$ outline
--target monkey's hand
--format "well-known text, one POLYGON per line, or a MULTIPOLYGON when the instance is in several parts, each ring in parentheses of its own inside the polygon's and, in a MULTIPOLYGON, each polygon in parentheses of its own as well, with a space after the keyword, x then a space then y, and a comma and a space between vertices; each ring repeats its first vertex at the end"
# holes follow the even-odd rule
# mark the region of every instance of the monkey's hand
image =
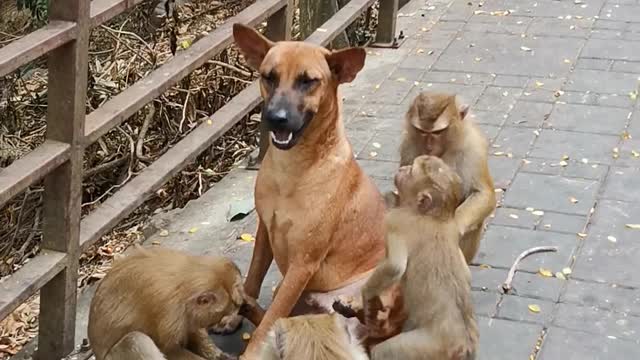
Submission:
POLYGON ((364 310, 361 304, 352 302, 344 301, 344 299, 339 298, 335 300, 332 306, 333 310, 347 318, 351 318, 355 317, 363 324, 365 323, 364 310))
POLYGON ((261 322, 264 316, 265 312, 257 302, 256 299, 247 296, 245 299, 245 303, 240 307, 239 315, 246 318, 250 321, 256 326, 261 322))

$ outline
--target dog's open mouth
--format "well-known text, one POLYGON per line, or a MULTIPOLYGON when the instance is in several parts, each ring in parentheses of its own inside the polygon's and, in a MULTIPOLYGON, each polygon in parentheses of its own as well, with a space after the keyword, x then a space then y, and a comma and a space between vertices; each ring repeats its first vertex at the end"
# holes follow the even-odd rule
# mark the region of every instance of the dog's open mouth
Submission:
POLYGON ((271 138, 274 144, 279 147, 288 147, 292 142, 294 136, 293 132, 285 130, 271 130, 270 133, 271 138))

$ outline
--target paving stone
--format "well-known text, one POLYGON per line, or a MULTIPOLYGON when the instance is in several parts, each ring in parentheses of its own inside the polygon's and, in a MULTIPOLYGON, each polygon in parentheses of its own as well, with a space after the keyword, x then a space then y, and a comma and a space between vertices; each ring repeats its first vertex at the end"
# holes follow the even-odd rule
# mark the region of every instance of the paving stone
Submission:
POLYGON ((421 33, 416 37, 420 44, 424 44, 430 48, 435 49, 446 49, 456 36, 458 31, 431 31, 427 32, 421 33))
POLYGON ((616 30, 599 29, 595 30, 591 30, 590 33, 590 39, 611 40, 624 40, 624 34, 626 34, 622 31, 616 30))
POLYGON ((583 18, 581 19, 573 18, 569 19, 547 18, 538 18, 540 19, 535 19, 527 29, 527 34, 535 36, 557 36, 570 37, 585 38, 589 33, 590 29, 595 20, 583 18))
POLYGON ((640 174, 640 169, 628 168, 622 168, 612 167, 610 170, 609 175, 604 186, 604 191, 602 197, 606 199, 610 199, 634 202, 640 202, 640 191, 638 191, 638 181, 640 174))
POLYGON ((562 296, 561 301, 575 304, 601 308, 607 310, 622 313, 629 313, 636 316, 640 315, 640 289, 635 289, 625 288, 620 286, 607 284, 588 282, 573 280, 569 280, 567 289, 562 296))
POLYGON ((583 233, 587 222, 587 216, 572 215, 550 212, 545 212, 542 219, 537 227, 540 230, 558 232, 563 232, 572 234, 583 233))
POLYGON ((607 4, 601 9, 600 16, 604 18, 605 17, 610 20, 614 21, 625 22, 640 22, 640 5, 634 4, 636 5, 613 5, 607 4))
POLYGON ((478 319, 479 330, 481 334, 477 360, 496 360, 497 356, 501 359, 528 359, 530 354, 533 352, 536 342, 542 330, 542 326, 535 324, 530 324, 498 319, 490 319, 483 317, 478 319))
POLYGON ((376 90, 376 84, 372 88, 373 91, 371 97, 375 98, 377 103, 386 104, 400 104, 409 93, 414 86, 414 81, 400 81, 395 78, 389 78, 382 82, 376 90))
POLYGON ((538 210, 544 210, 583 215, 588 214, 595 201, 595 197, 599 187, 597 181, 539 174, 532 174, 518 173, 506 195, 504 205, 509 207, 522 208, 532 207, 538 210), (578 203, 571 203, 570 198, 576 198, 578 203))
POLYGON ((536 224, 540 221, 540 217, 534 215, 529 211, 522 209, 516 209, 505 207, 501 207, 496 209, 495 216, 492 221, 492 224, 498 225, 509 226, 513 226, 533 230, 536 224))
POLYGON ((513 109, 510 112, 505 124, 517 127, 524 127, 537 128, 541 127, 544 120, 548 118, 553 108, 553 105, 545 103, 540 103, 518 100, 515 104, 513 109))
POLYGON ((419 86, 415 86, 407 96, 403 102, 403 105, 408 106, 419 93, 425 91, 429 91, 444 92, 456 95, 461 102, 469 104, 474 104, 478 98, 482 93, 484 86, 480 85, 465 85, 449 83, 446 84, 442 83, 431 83, 421 82, 419 86))
POLYGON ((636 359, 640 357, 640 347, 637 343, 606 336, 601 336, 595 337, 579 331, 573 331, 555 327, 551 327, 546 336, 541 350, 537 358, 540 360, 555 360, 559 359, 568 360, 581 360, 585 359, 596 360, 625 359, 636 359))
POLYGON ((394 70, 388 78, 393 81, 393 80, 398 81, 400 80, 410 82, 418 81, 422 76, 424 72, 423 70, 419 70, 414 68, 410 68, 398 67, 395 71, 394 70))
POLYGON ((501 87, 514 87, 521 88, 525 86, 528 82, 529 78, 525 76, 501 75, 496 75, 493 85, 501 87))
POLYGON ((404 128, 403 115, 401 114, 398 116, 384 118, 380 116, 360 115, 356 116, 344 126, 349 130, 353 130, 368 131, 373 133, 378 132, 387 132, 396 134, 400 134, 404 128))
POLYGON ((508 126, 504 126, 494 142, 494 146, 499 146, 491 151, 492 154, 496 155, 500 153, 511 154, 515 157, 524 157, 528 152, 536 136, 533 130, 529 128, 521 128, 508 126))
POLYGON ((553 322, 555 326, 566 328, 572 330, 577 330, 599 335, 612 336, 622 339, 637 341, 640 333, 640 317, 637 317, 623 313, 617 313, 592 307, 581 306, 561 303, 553 322))
POLYGON ((547 323, 553 314, 554 303, 548 301, 531 299, 508 295, 503 297, 498 313, 499 318, 516 321, 522 321, 543 324, 547 323), (541 312, 535 313, 529 310, 529 305, 538 305, 541 312))
POLYGON ((618 60, 613 62, 612 70, 615 71, 625 72, 636 73, 640 73, 640 62, 638 61, 634 61, 636 62, 618 60))
MULTIPOLYGON (((516 274, 512 283, 513 294, 522 297, 545 300, 553 302, 557 302, 560 296, 561 290, 566 280, 561 280, 555 277, 546 278, 538 274, 533 274, 520 271, 516 273, 516 274)), ((555 272, 563 270, 554 268, 549 270, 555 272)))
POLYGON ((617 146, 619 140, 619 136, 572 132, 566 131, 547 129, 543 129, 534 144, 530 154, 531 157, 560 160, 565 155, 571 158, 581 159, 586 158, 591 162, 607 164, 612 162, 612 149, 617 146))
POLYGON ((342 107, 342 111, 343 121, 347 122, 354 116, 359 113, 361 106, 362 108, 362 103, 358 102, 357 103, 351 102, 343 102, 342 107))
POLYGON ((385 130, 376 133, 369 144, 365 148, 359 155, 358 157, 364 159, 399 162, 400 158, 399 149, 400 141, 402 134, 399 132, 385 130))
MULTIPOLYGON (((430 68, 436 61, 442 52, 442 50, 431 48, 423 48, 419 47, 419 48, 413 51, 408 55, 400 62, 399 66, 406 69, 413 69, 426 70, 430 68)), ((422 41, 420 44, 422 45, 422 41)))
POLYGON ((590 58, 579 58, 576 64, 576 68, 580 69, 603 70, 608 70, 613 62, 614 61, 606 59, 590 58))
POLYGON ((589 105, 567 104, 557 104, 551 113, 549 121, 555 129, 618 135, 623 131, 626 126, 629 111, 624 109, 589 105))
POLYGON ((637 100, 632 100, 629 94, 598 94, 596 100, 596 104, 602 106, 619 107, 626 108, 627 112, 629 112, 629 108, 633 107, 637 100))
POLYGON ((522 94, 522 90, 518 89, 489 86, 485 90, 474 107, 480 110, 493 111, 501 111, 506 112, 512 109, 518 97, 522 94))
POLYGON ((570 64, 563 63, 563 59, 576 57, 584 41, 573 38, 542 37, 538 38, 523 38, 517 35, 470 33, 466 32, 462 34, 462 39, 454 41, 435 64, 433 68, 439 70, 480 72, 510 75, 522 75, 545 76, 551 73, 558 74, 566 74, 570 69, 570 64), (491 49, 500 49, 500 56, 493 56, 491 49), (532 51, 521 50, 523 46, 532 49, 532 51), (476 61, 475 58, 481 58, 481 61, 476 61))
POLYGON ((365 159, 358 158, 357 161, 367 175, 371 177, 385 179, 393 179, 396 173, 399 166, 399 162, 384 161, 365 159))
POLYGON ((622 30, 623 30, 627 29, 628 25, 627 23, 618 21, 614 21, 609 19, 597 19, 595 22, 593 27, 596 29, 622 30))
POLYGON ((465 21, 473 15, 475 8, 467 5, 467 3, 459 1, 453 1, 445 13, 440 19, 442 21, 465 21))
POLYGON ((504 123, 505 119, 505 115, 503 113, 494 111, 477 110, 472 107, 469 115, 471 116, 473 121, 477 124, 491 125, 500 127, 504 123))
POLYGON ((457 31, 461 30, 464 26, 466 22, 462 21, 449 21, 445 19, 442 20, 444 21, 440 21, 435 24, 431 29, 433 31, 457 31))
POLYGON ((514 158, 510 158, 502 156, 489 156, 488 162, 489 164, 490 173, 493 179, 494 184, 496 188, 506 188, 511 182, 514 176, 520 165, 521 160, 514 158))
POLYGON ((612 72, 593 70, 576 69, 570 76, 566 86, 566 90, 583 91, 590 91, 598 93, 606 93, 611 94, 615 93, 625 95, 637 88, 637 75, 626 73, 612 72))
MULTIPOLYGON (((636 264, 640 254, 640 244, 638 240, 638 231, 626 228, 625 224, 635 224, 640 222, 640 204, 607 200, 600 200, 597 207, 583 245, 578 255, 573 275, 575 278, 635 287, 640 287, 640 279, 637 275, 637 270, 635 266, 629 264, 636 264)), ((626 200, 637 201, 637 200, 627 198, 626 200)), ((635 194, 629 193, 630 198, 635 194)))
POLYGON ((364 130, 352 129, 347 126, 347 135, 353 151, 356 155, 363 151, 368 143, 369 143, 375 134, 375 130, 364 130))
POLYGON ((493 77, 489 74, 476 74, 460 72, 436 71, 431 71, 424 74, 420 82, 431 83, 451 83, 455 84, 478 85, 486 85, 493 82, 493 77))
POLYGON ((515 0, 498 0, 496 1, 487 2, 483 5, 482 9, 488 12, 509 9, 514 10, 514 14, 523 14, 527 16, 540 17, 549 17, 556 18, 560 15, 569 15, 587 17, 592 17, 598 14, 601 7, 605 1, 603 0, 584 0, 585 7, 577 5, 570 1, 539 0, 534 2, 515 0))
POLYGON ((359 116, 377 117, 379 118, 391 120, 395 122, 398 119, 404 119, 406 113, 409 107, 405 105, 400 105, 380 104, 374 101, 363 104, 359 111, 356 115, 359 116))
POLYGON ((622 142, 619 147, 619 158, 615 162, 615 166, 625 166, 639 168, 640 166, 640 138, 634 138, 622 142))
POLYGON ((565 167, 562 167, 562 175, 566 177, 573 177, 596 180, 600 180, 604 178, 608 171, 609 167, 605 165, 587 163, 587 164, 582 163, 582 159, 579 162, 577 158, 576 161, 569 161, 569 165, 565 167))
POLYGON ((536 231, 510 227, 493 225, 488 228, 474 262, 498 267, 509 268, 518 256, 525 250, 538 246, 557 246, 559 251, 551 253, 542 253, 526 258, 520 263, 519 268, 524 271, 536 272, 541 267, 552 269, 561 269, 569 265, 578 242, 575 235, 536 231))
POLYGON ((640 55, 634 50, 637 45, 637 42, 627 40, 591 39, 587 41, 581 55, 582 57, 604 58, 608 59, 632 61, 640 61, 640 55))
POLYGON ((482 266, 469 266, 472 274, 472 287, 474 290, 494 293, 500 293, 502 284, 506 279, 508 271, 504 269, 489 268, 482 266))
POLYGON ((496 305, 500 296, 499 294, 487 292, 479 291, 472 291, 473 309, 476 316, 484 316, 489 317, 493 316, 496 311, 496 305))
POLYGON ((520 172, 527 173, 533 173, 549 175, 561 175, 563 171, 561 166, 557 164, 559 164, 560 160, 549 160, 541 159, 529 158, 522 161, 522 167, 520 172))
POLYGON ((493 16, 489 14, 477 14, 472 16, 464 27, 464 31, 493 33, 514 34, 523 34, 533 19, 529 17, 517 16, 505 16, 503 17, 493 16))
POLYGON ((482 124, 478 124, 478 126, 483 132, 487 139, 488 139, 491 143, 500 130, 500 126, 482 124))

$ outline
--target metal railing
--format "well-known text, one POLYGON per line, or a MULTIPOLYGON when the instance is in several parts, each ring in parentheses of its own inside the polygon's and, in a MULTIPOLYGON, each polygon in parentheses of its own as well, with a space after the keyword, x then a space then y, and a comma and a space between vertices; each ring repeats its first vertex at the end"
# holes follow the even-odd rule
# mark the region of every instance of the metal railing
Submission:
MULTIPOLYGON (((81 204, 84 149, 230 45, 232 41, 232 24, 238 22, 254 26, 266 20, 268 37, 276 41, 290 38, 294 10, 292 0, 258 0, 209 34, 89 114, 85 115, 88 66, 88 46, 90 30, 142 2, 142 0, 58 0, 50 2, 48 25, 0 49, 0 78, 43 55, 48 54, 48 103, 46 140, 39 147, 0 171, 0 207, 33 184, 44 180, 43 214, 44 220, 41 252, 0 284, 0 319, 4 319, 30 297, 40 291, 40 310, 37 359, 60 359, 74 350, 79 255, 131 213, 167 181, 258 105, 261 101, 258 85, 254 82, 213 114, 215 122, 200 125, 81 221, 81 204)), ((305 40, 320 45, 327 45, 376 0, 352 0, 305 40)), ((380 0, 377 43, 393 44, 398 0, 380 0)))

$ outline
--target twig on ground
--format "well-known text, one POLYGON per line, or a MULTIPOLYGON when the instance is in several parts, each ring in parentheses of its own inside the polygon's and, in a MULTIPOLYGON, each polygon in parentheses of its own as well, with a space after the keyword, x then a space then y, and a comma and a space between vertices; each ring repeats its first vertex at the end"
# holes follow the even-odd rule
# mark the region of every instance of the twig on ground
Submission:
POLYGON ((555 252, 559 249, 555 246, 541 246, 539 247, 534 247, 524 251, 518 256, 509 271, 506 281, 502 284, 502 289, 504 293, 508 293, 512 288, 511 284, 513 280, 517 267, 522 260, 528 256, 535 253, 546 252, 555 252))
POLYGON ((150 161, 153 159, 152 157, 143 155, 143 151, 144 139, 148 130, 151 121, 155 115, 155 107, 153 103, 148 106, 149 110, 139 131, 136 146, 136 156, 139 160, 144 161, 150 161))

